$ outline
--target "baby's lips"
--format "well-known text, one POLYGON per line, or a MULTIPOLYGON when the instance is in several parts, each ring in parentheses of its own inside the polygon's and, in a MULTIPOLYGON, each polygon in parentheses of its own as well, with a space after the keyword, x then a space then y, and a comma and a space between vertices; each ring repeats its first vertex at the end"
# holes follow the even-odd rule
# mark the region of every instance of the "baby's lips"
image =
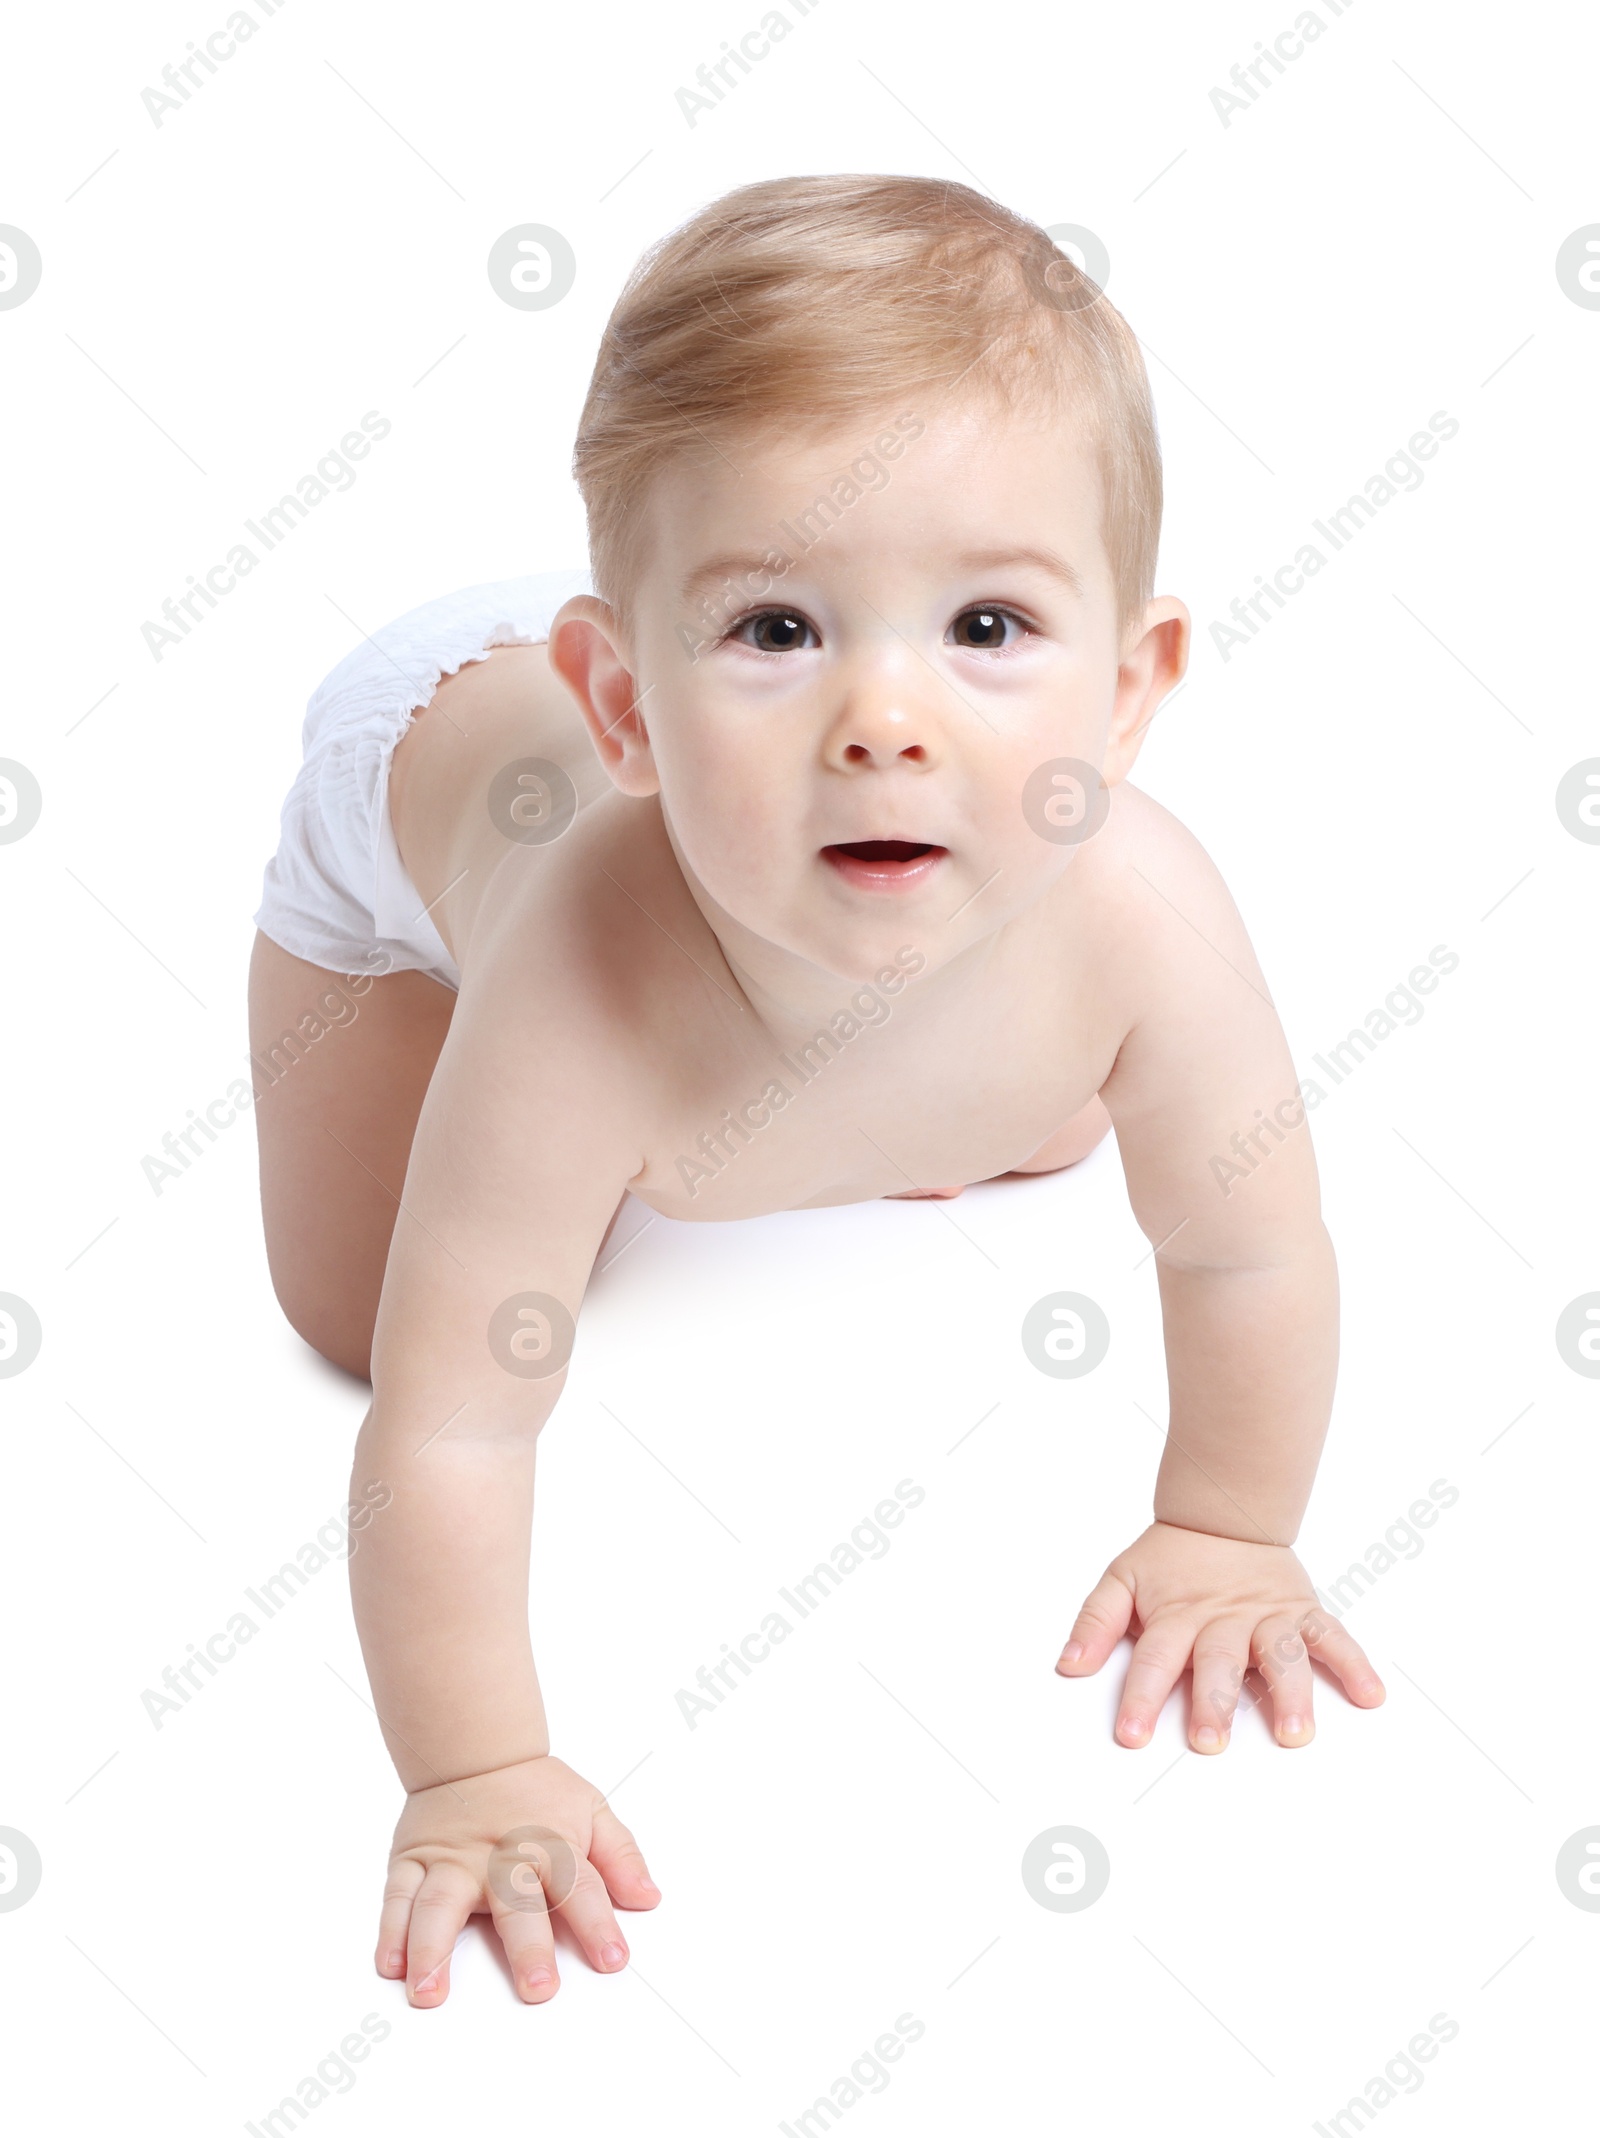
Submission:
POLYGON ((945 848, 925 841, 868 839, 832 844, 823 848, 820 857, 841 879, 863 889, 891 889, 902 885, 912 887, 930 878, 949 856, 945 848))
POLYGON ((934 849, 936 842, 919 838, 874 835, 855 840, 833 842, 827 850, 844 852, 863 859, 911 859, 934 849))

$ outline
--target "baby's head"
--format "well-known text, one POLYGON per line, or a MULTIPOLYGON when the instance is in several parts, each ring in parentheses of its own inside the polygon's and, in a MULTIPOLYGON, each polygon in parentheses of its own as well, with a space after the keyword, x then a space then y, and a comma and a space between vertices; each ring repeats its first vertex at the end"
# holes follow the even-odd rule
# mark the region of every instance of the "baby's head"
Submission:
POLYGON ((629 795, 658 794, 679 862, 731 955, 769 945, 840 977, 868 977, 911 942, 937 967, 1039 898, 1103 819, 1109 787, 1126 775, 1153 707, 1183 672, 1189 622, 1180 602, 1151 599, 1161 511, 1161 460, 1138 342, 1110 303, 1039 228, 965 187, 912 178, 819 177, 766 182, 726 195, 652 250, 636 270, 608 322, 574 452, 599 596, 569 602, 552 627, 551 659, 579 700, 612 779, 629 795))

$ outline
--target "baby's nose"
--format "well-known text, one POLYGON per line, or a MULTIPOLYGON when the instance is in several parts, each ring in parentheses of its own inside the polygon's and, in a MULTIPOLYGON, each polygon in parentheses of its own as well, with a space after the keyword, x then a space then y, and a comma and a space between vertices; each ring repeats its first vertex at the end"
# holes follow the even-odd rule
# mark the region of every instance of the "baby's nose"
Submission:
POLYGON ((829 740, 829 756, 836 764, 848 769, 884 768, 896 762, 927 769, 935 762, 938 746, 938 721, 914 688, 882 683, 853 690, 838 712, 829 740))

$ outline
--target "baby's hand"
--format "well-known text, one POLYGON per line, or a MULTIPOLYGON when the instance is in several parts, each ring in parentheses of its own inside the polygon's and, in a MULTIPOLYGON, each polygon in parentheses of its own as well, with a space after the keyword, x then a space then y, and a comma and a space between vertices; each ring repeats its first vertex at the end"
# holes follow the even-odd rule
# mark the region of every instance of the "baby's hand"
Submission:
POLYGON ((1272 1691, 1277 1742, 1291 1748, 1308 1743, 1313 1735, 1311 1653, 1331 1668, 1356 1706, 1374 1707, 1385 1699, 1384 1687, 1361 1649, 1336 1620, 1318 1606, 1311 1583, 1291 1550, 1285 1547, 1240 1541, 1155 1521, 1108 1569, 1086 1600, 1056 1668, 1064 1677, 1097 1673, 1134 1618, 1142 1629, 1131 1658, 1116 1727, 1117 1739, 1131 1749, 1147 1744, 1165 1700, 1193 1658, 1190 1746, 1202 1754, 1225 1750, 1245 1670, 1254 1662, 1272 1691))
POLYGON ((661 1898, 632 1835, 608 1807, 601 1793, 558 1759, 548 1756, 408 1795, 393 1841, 375 1958, 380 1975, 406 1978, 410 2003, 427 2009, 445 2001, 454 1941, 473 1912, 491 1912, 522 1999, 543 2002, 559 1988, 550 1910, 560 1908, 592 1967, 614 1973, 629 1957, 610 1904, 637 1910, 653 1908, 661 1898))

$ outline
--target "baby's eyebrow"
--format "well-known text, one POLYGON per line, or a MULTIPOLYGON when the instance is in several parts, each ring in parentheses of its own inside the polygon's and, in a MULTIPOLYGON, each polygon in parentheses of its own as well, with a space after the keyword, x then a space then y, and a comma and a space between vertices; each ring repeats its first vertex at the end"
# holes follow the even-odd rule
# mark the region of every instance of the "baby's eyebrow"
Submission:
MULTIPOLYGON (((1032 566, 1061 581, 1080 598, 1084 592, 1083 576, 1072 563, 1051 549, 1024 546, 1011 548, 998 547, 967 552, 953 560, 957 570, 968 572, 1001 570, 1018 566, 1032 566)), ((774 552, 730 552, 697 565, 680 583, 679 602, 692 604, 702 590, 707 591, 730 580, 765 578, 769 583, 766 592, 779 593, 782 574, 772 571, 769 561, 774 552)), ((751 589, 747 598, 751 600, 762 598, 751 589)))
POLYGON ((1029 547, 992 549, 969 552, 955 560, 959 569, 974 571, 1000 570, 1017 565, 1033 566, 1062 581, 1074 593, 1081 596, 1084 591, 1083 578, 1075 566, 1052 550, 1029 547))
MULTIPOLYGON (((728 580, 752 582, 762 577, 769 582, 767 591, 772 591, 777 581, 784 575, 772 570, 770 562, 774 551, 730 553, 712 558, 695 567, 681 582, 678 599, 683 603, 692 603, 698 594, 728 580)), ((739 597, 741 601, 761 598, 752 586, 746 595, 739 597)))

